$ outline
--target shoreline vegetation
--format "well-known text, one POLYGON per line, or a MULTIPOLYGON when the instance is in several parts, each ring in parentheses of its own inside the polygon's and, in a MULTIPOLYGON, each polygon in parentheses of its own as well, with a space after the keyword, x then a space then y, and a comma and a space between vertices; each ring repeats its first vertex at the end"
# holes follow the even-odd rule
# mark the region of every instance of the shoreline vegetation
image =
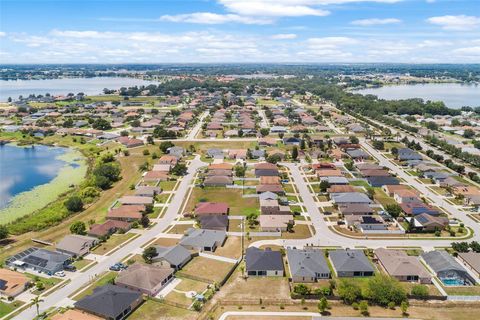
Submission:
POLYGON ((72 185, 77 185, 81 183, 87 174, 87 165, 86 160, 82 154, 77 150, 71 148, 66 153, 56 158, 65 162, 64 166, 59 170, 55 178, 44 184, 38 185, 32 189, 18 194, 13 197, 5 208, 0 210, 0 224, 7 224, 25 216, 32 214, 58 199, 63 194, 68 192, 72 185))

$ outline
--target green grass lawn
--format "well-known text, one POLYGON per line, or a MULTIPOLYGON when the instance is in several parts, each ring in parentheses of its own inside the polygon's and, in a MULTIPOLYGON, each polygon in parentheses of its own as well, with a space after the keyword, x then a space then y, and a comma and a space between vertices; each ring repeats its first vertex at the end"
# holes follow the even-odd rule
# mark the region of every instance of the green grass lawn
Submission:
POLYGON ((10 313, 14 310, 23 305, 24 303, 20 301, 15 301, 10 303, 6 303, 2 301, 0 301, 0 318, 10 313))
POLYGON ((171 195, 172 194, 160 194, 156 196, 156 201, 162 203, 166 203, 168 199, 171 195))
POLYGON ((230 206, 230 215, 247 215, 250 213, 259 213, 259 202, 258 198, 242 198, 242 190, 237 189, 215 188, 206 188, 194 188, 185 208, 185 212, 192 212, 197 204, 201 200, 213 202, 217 202, 219 201, 227 203, 230 206))
POLYGON ((392 204, 396 204, 396 202, 393 198, 388 196, 381 188, 374 188, 375 190, 374 199, 379 202, 384 206, 392 204))
POLYGON ((451 287, 445 286, 441 285, 449 295, 456 295, 475 296, 480 295, 480 285, 470 286, 451 287))
POLYGON ((80 270, 92 262, 92 260, 84 259, 80 260, 76 260, 73 264, 77 269, 78 270, 80 270))
POLYGON ((370 187, 368 183, 366 181, 362 180, 358 180, 356 181, 352 181, 351 180, 350 185, 355 186, 361 186, 366 188, 370 187))
POLYGON ((27 277, 31 278, 34 283, 40 282, 44 284, 44 289, 40 291, 36 289, 33 293, 38 295, 44 292, 61 282, 63 280, 56 278, 47 278, 28 273, 24 273, 27 277))
POLYGON ((177 182, 178 181, 161 181, 159 185, 161 187, 163 191, 172 191, 177 182))
POLYGON ((72 298, 77 301, 83 298, 88 295, 92 294, 94 289, 101 286, 105 285, 112 282, 111 281, 117 276, 117 272, 110 272, 112 271, 108 272, 91 285, 85 290, 72 298))
POLYGON ((119 245, 135 236, 135 234, 131 233, 127 233, 123 234, 113 234, 106 242, 102 243, 92 251, 93 253, 98 254, 105 254, 119 245))

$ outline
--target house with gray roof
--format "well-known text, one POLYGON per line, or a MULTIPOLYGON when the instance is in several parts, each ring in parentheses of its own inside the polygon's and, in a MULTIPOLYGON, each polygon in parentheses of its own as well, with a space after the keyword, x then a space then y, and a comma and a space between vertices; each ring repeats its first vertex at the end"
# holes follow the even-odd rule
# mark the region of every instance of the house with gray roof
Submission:
POLYGON ((321 250, 310 250, 306 249, 302 250, 298 249, 288 249, 287 252, 288 265, 291 277, 293 282, 315 282, 319 279, 328 279, 331 277, 331 273, 324 255, 321 250))
POLYGON ((401 161, 418 160, 422 160, 423 158, 420 154, 413 150, 409 148, 402 148, 398 149, 397 159, 401 161))
POLYGON ((368 153, 361 149, 350 149, 345 152, 353 159, 356 160, 360 160, 369 159, 370 157, 370 155, 368 153))
POLYGON ((180 159, 181 158, 183 157, 185 153, 185 149, 182 147, 175 146, 173 147, 168 148, 168 154, 176 157, 180 159))
POLYGON ((214 158, 223 158, 224 156, 223 151, 221 149, 217 148, 209 148, 206 153, 207 157, 214 158))
POLYGON ((246 269, 248 276, 271 276, 282 277, 284 273, 283 261, 281 252, 277 251, 272 251, 269 247, 263 250, 255 247, 249 247, 246 251, 245 259, 246 263, 246 269))
POLYGON ((374 267, 366 256, 363 250, 338 249, 338 250, 329 251, 329 258, 331 262, 338 277, 358 277, 373 276, 375 271, 374 267))
POLYGON ((110 320, 120 320, 124 319, 144 301, 141 293, 115 285, 108 284, 103 286, 95 288, 92 294, 86 296, 74 304, 75 308, 82 310, 94 315, 110 320))
POLYGON ((260 194, 259 195, 259 200, 278 200, 279 196, 276 194, 272 192, 267 191, 260 194))
POLYGON ((328 176, 326 177, 321 177, 320 180, 322 181, 326 181, 331 185, 348 185, 349 183, 348 179, 346 177, 332 176, 328 176))
POLYGON ((215 251, 218 246, 222 246, 225 241, 226 237, 226 231, 210 230, 190 228, 186 232, 184 236, 180 241, 180 245, 181 245, 190 250, 205 251, 215 251))
POLYGON ((180 245, 176 245, 167 247, 161 246, 153 246, 156 250, 157 255, 152 259, 152 264, 157 266, 166 267, 170 267, 176 270, 180 269, 187 263, 191 260, 191 253, 184 247, 180 245))
POLYGON ((150 265, 135 263, 119 274, 115 281, 116 285, 151 296, 156 296, 174 277, 174 268, 166 268, 150 265))
POLYGON ((350 192, 346 193, 334 193, 330 194, 330 197, 334 204, 368 204, 372 203, 372 201, 366 194, 358 192, 350 192))
POLYGON ((6 260, 6 265, 13 267, 25 269, 31 269, 38 272, 42 272, 51 275, 64 269, 64 267, 70 264, 72 256, 64 253, 32 247, 11 257, 6 260))
POLYGON ((441 280, 444 285, 471 285, 475 283, 475 281, 469 274, 447 251, 443 250, 433 250, 435 251, 424 252, 421 256, 427 265, 433 270, 437 277, 441 280))

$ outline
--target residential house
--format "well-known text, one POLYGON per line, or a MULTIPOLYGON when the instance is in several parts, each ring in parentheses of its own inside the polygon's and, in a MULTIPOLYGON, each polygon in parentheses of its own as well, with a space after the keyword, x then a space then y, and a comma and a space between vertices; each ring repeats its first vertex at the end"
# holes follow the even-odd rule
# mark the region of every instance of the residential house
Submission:
POLYGON ((282 255, 279 251, 272 251, 269 247, 264 250, 254 247, 249 247, 246 251, 245 259, 246 263, 246 269, 248 276, 270 276, 283 277, 284 273, 284 269, 282 255))
POLYGON ((322 250, 304 249, 303 250, 297 249, 287 249, 287 259, 291 277, 293 282, 305 283, 308 282, 315 282, 320 279, 327 279, 331 278, 331 272, 322 250))
POLYGON ((207 187, 224 187, 228 185, 232 185, 233 183, 233 178, 228 176, 210 176, 205 178, 203 184, 207 187))
POLYGON ((356 161, 360 161, 370 159, 370 155, 368 153, 361 149, 350 149, 346 150, 347 155, 351 158, 356 161))
POLYGON ((65 311, 66 312, 53 314, 50 319, 52 320, 99 320, 106 319, 88 313, 80 310, 74 309, 69 309, 65 311))
POLYGON ((212 230, 227 231, 229 222, 228 216, 224 215, 220 215, 216 216, 200 216, 199 219, 200 227, 203 229, 212 230))
POLYGON ((143 196, 124 196, 117 200, 123 205, 149 205, 153 204, 154 200, 153 197, 143 196))
POLYGON ((339 205, 338 209, 339 209, 340 213, 344 215, 344 216, 349 215, 369 215, 373 214, 373 209, 368 204, 364 203, 346 203, 348 204, 339 205))
POLYGON ((475 275, 478 279, 480 276, 480 253, 471 251, 467 252, 462 252, 458 253, 458 259, 475 274, 475 275))
POLYGON ((163 164, 167 165, 174 166, 177 164, 178 160, 178 158, 174 156, 170 155, 164 155, 158 160, 158 164, 163 164))
POLYGON ((98 238, 110 235, 118 231, 119 230, 128 231, 131 227, 131 223, 125 221, 115 220, 107 220, 104 223, 100 224, 93 224, 88 232, 89 237, 90 236, 96 237, 98 238))
POLYGON ((426 213, 430 215, 439 215, 440 213, 433 207, 422 202, 413 202, 409 203, 401 203, 400 206, 401 207, 403 212, 407 215, 418 215, 424 213, 426 213))
POLYGON ((98 239, 92 237, 81 235, 72 234, 64 237, 56 246, 56 251, 70 255, 76 257, 82 257, 90 252, 90 249, 98 243, 98 239))
POLYGON ((366 194, 358 192, 352 192, 350 193, 336 193, 330 194, 330 197, 334 204, 339 204, 337 205, 346 204, 368 204, 372 203, 372 201, 366 194))
POLYGON ((258 217, 258 219, 261 231, 266 232, 282 232, 287 230, 289 224, 293 224, 294 222, 293 215, 281 214, 269 214, 265 215, 263 214, 258 217))
POLYGON ((205 251, 215 251, 218 246, 222 246, 225 241, 226 237, 226 233, 225 231, 197 229, 191 228, 186 231, 184 237, 180 241, 181 245, 190 250, 205 251))
POLYGON ((180 269, 191 260, 191 253, 184 247, 180 245, 175 245, 167 247, 161 246, 153 246, 156 250, 157 255, 152 259, 152 264, 158 266, 166 267, 170 267, 176 270, 180 269))
POLYGON ((72 256, 59 252, 32 247, 11 257, 6 260, 6 265, 7 265, 13 268, 29 269, 47 274, 52 275, 59 271, 63 271, 64 267, 70 264, 72 256))
POLYGON ((169 177, 168 176, 168 172, 158 171, 147 171, 143 177, 143 181, 146 182, 153 182, 164 181, 168 181, 169 177))
POLYGON ((381 217, 377 217, 369 215, 345 215, 345 220, 347 227, 358 230, 365 233, 367 232, 372 233, 385 233, 388 229, 388 225, 381 217))
POLYGON ((107 213, 107 219, 117 220, 131 222, 136 221, 141 219, 144 211, 145 211, 145 206, 143 205, 122 205, 122 206, 110 209, 107 213))
POLYGON ((174 277, 174 269, 169 267, 167 268, 162 268, 155 266, 136 263, 119 273, 114 283, 118 286, 135 291, 153 297, 157 295, 174 277))
POLYGON ((278 168, 275 164, 267 163, 259 163, 254 165, 255 172, 255 176, 257 177, 266 176, 278 176, 279 174, 278 168))
POLYGON ((411 149, 407 148, 400 148, 399 150, 398 148, 397 159, 401 161, 416 160, 422 160, 423 158, 420 154, 416 152, 411 149))
POLYGON ((411 189, 401 189, 393 191, 393 197, 397 203, 401 204, 402 203, 414 203, 421 202, 421 199, 418 198, 419 193, 411 189))
POLYGON ((373 276, 375 270, 371 263, 362 250, 338 249, 337 250, 329 251, 329 258, 336 273, 338 277, 358 277, 373 276))
POLYGON ((93 289, 93 293, 81 299, 74 304, 75 308, 76 308, 109 320, 123 320, 144 301, 141 293, 115 285, 108 284, 93 289))
POLYGON ((161 193, 161 188, 156 186, 138 186, 135 190, 135 196, 148 197, 155 197, 156 195, 161 193))
POLYGON ((227 203, 221 202, 201 202, 196 205, 195 210, 195 216, 199 217, 200 216, 209 216, 228 215, 229 211, 229 207, 227 203))
POLYGON ((408 282, 416 282, 424 284, 430 284, 432 278, 430 274, 420 262, 418 258, 414 256, 409 256, 404 250, 392 250, 381 248, 374 250, 375 256, 380 266, 391 276, 401 281, 408 282))
POLYGON ((349 180, 345 177, 331 176, 327 176, 329 177, 321 177, 320 180, 323 181, 327 181, 331 186, 338 185, 343 185, 341 186, 347 185, 349 184, 349 180))
POLYGON ((449 221, 447 217, 434 216, 427 213, 422 213, 413 217, 414 221, 414 228, 418 230, 427 231, 443 230, 449 223, 449 221))
POLYGON ((0 268, 0 297, 13 298, 25 291, 29 287, 31 282, 29 278, 22 273, 11 270, 0 268))
POLYGON ((393 185, 400 184, 400 181, 396 178, 392 176, 377 176, 375 177, 370 177, 366 178, 366 179, 370 186, 375 187, 382 187, 385 185, 393 185))
POLYGON ((475 281, 470 275, 448 252, 444 250, 433 250, 435 251, 424 252, 421 256, 427 265, 433 270, 435 274, 444 284, 449 285, 470 285, 475 283, 475 281))

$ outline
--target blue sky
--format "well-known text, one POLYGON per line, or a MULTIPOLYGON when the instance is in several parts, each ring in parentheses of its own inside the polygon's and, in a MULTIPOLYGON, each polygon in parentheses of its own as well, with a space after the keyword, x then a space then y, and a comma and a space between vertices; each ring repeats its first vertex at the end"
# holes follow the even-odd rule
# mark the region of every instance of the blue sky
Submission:
POLYGON ((252 62, 389 62, 424 63, 480 63, 480 0, 176 0, 158 1, 128 0, 104 1, 72 0, 42 1, 0 0, 0 63, 101 63, 252 62))

